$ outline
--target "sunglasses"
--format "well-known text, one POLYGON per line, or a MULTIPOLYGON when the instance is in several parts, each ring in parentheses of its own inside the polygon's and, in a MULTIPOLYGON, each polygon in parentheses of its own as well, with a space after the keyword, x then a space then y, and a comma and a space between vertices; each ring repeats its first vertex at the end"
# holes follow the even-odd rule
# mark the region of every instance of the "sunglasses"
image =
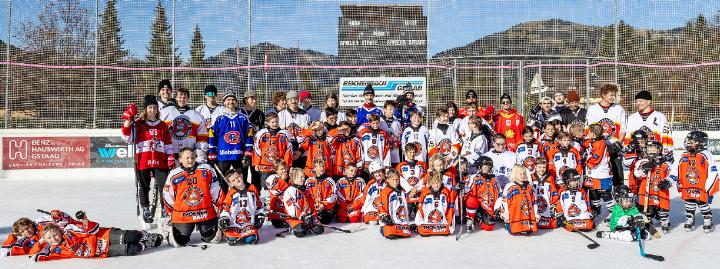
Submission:
POLYGON ((501 101, 501 104, 511 104, 511 101, 503 100, 505 101, 501 101))
POLYGON ((499 146, 505 146, 505 143, 494 143, 494 145, 499 146))

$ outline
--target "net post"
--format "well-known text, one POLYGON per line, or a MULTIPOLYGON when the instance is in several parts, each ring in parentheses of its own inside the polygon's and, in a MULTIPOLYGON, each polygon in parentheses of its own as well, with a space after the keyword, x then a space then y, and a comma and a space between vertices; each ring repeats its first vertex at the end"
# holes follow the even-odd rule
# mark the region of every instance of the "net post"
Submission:
POLYGON ((98 62, 98 55, 99 31, 98 27, 99 13, 99 5, 98 0, 95 0, 95 27, 94 50, 94 66, 93 71, 94 69, 93 86, 93 112, 92 127, 93 129, 97 128, 96 122, 97 118, 97 92, 98 62))
POLYGON ((8 129, 8 124, 11 111, 9 105, 9 93, 10 83, 11 63, 10 65, 11 58, 10 54, 11 40, 12 15, 12 0, 8 0, 8 33, 7 35, 8 41, 6 45, 6 56, 7 60, 6 67, 5 95, 5 101, 4 99, 5 106, 4 125, 4 129, 8 129))
POLYGON ((519 60, 518 77, 518 89, 519 93, 520 108, 521 114, 524 114, 524 62, 522 59, 520 62, 519 60))

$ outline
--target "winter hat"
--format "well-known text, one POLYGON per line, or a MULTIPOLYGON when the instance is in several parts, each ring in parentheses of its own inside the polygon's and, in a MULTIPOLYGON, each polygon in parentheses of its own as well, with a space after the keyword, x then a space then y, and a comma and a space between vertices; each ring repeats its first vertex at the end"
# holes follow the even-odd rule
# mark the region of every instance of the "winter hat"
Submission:
POLYGON ((501 95, 500 100, 501 101, 505 99, 509 100, 512 104, 512 100, 509 94, 505 93, 501 95))
POLYGON ((289 90, 286 95, 286 99, 294 99, 298 98, 298 96, 297 92, 293 90, 289 90))
POLYGON ((650 92, 646 90, 643 90, 639 92, 635 95, 635 100, 641 99, 650 101, 651 99, 652 101, 652 96, 650 92))
POLYGON ((230 97, 235 98, 237 98, 233 90, 229 89, 227 89, 224 94, 223 99, 223 101, 230 97))
POLYGON ((206 96, 216 96, 217 94, 217 89, 214 85, 210 84, 205 87, 203 91, 206 96))
POLYGON ((412 93, 414 96, 414 91, 412 87, 412 84, 409 82, 407 82, 404 87, 403 95, 404 94, 412 93))
POLYGON ((301 90, 299 94, 299 101, 301 102, 307 98, 311 98, 311 94, 310 92, 306 90, 301 90))
POLYGON ((473 90, 468 90, 466 94, 466 99, 477 99, 478 97, 475 91, 473 90))
POLYGON ((172 89, 172 86, 169 80, 165 79, 164 79, 160 81, 158 85, 158 91, 163 88, 167 86, 168 88, 172 89))
POLYGON ((570 102, 579 102, 580 100, 580 98, 578 92, 574 90, 569 90, 567 94, 567 101, 570 102))
POLYGON ((154 105, 158 106, 158 102, 157 101, 156 96, 152 95, 147 95, 145 96, 144 97, 144 101, 143 103, 144 107, 148 107, 150 105, 154 105))
POLYGON ((252 90, 246 90, 244 94, 244 98, 247 98, 251 97, 255 98, 256 96, 255 92, 252 90))
POLYGON ((375 95, 375 93, 374 89, 371 84, 368 84, 365 88, 363 92, 363 95, 370 94, 375 95))

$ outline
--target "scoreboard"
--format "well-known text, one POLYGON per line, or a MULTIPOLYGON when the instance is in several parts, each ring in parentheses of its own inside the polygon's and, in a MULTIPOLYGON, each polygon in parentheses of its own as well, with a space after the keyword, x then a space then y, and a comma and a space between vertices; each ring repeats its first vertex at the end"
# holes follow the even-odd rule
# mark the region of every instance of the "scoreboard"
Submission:
POLYGON ((342 15, 339 19, 338 44, 338 51, 341 64, 348 65, 397 64, 421 64, 426 62, 427 54, 427 17, 422 15, 422 5, 341 5, 342 15))

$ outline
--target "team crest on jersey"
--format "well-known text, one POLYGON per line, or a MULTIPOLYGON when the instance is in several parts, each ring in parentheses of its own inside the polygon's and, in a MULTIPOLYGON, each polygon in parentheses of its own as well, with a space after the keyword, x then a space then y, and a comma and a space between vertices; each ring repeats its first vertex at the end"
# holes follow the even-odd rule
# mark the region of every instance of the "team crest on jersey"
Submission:
POLYGON ((380 208, 381 206, 380 199, 377 197, 375 197, 372 202, 373 206, 376 208, 380 208))
POLYGON ((489 191, 485 191, 481 196, 481 202, 484 208, 493 208, 494 206, 494 197, 493 193, 489 191))
POLYGON ((195 186, 190 186, 183 194, 183 199, 185 203, 186 204, 191 207, 194 207, 199 205, 202 201, 204 197, 204 195, 202 191, 199 187, 195 186))
POLYGON ((231 144, 237 144, 241 143, 241 134, 237 131, 229 131, 224 135, 224 139, 226 143, 231 144))
POLYGON ((568 216, 572 218, 572 217, 576 217, 580 215, 580 210, 578 206, 574 204, 570 204, 572 205, 568 208, 568 216))
POLYGON ((606 136, 612 136, 615 134, 616 128, 615 123, 611 120, 607 118, 602 118, 598 123, 603 129, 604 132, 602 133, 606 136))
POLYGON ((317 152, 315 152, 313 156, 313 163, 317 160, 321 160, 325 162, 327 162, 326 157, 323 153, 324 152, 319 151, 317 152))
POLYGON ((347 148, 343 150, 342 155, 344 164, 352 164, 354 160, 354 156, 352 152, 348 149, 347 148))
POLYGON ((287 127, 287 131, 290 133, 291 137, 296 138, 301 135, 302 129, 300 126, 295 123, 292 123, 287 127))
POLYGON ((452 146, 450 139, 445 138, 440 141, 439 142, 437 146, 439 150, 439 153, 443 155, 447 155, 450 153, 452 146))
POLYGON ((279 150, 275 147, 269 147, 263 151, 264 158, 271 163, 273 163, 278 159, 279 155, 279 150))
POLYGON ((523 166, 527 168, 527 169, 534 170, 535 162, 536 161, 534 157, 532 156, 527 156, 523 161, 523 166))
POLYGON ((251 215, 249 211, 247 209, 243 208, 238 212, 237 212, 235 221, 237 222, 235 223, 249 223, 251 220, 251 215))
POLYGON ((163 143, 156 137, 152 137, 152 138, 150 141, 149 147, 151 151, 160 151, 161 146, 163 143))
POLYGON ((523 215, 528 216, 530 215, 530 205, 527 200, 522 200, 519 206, 520 210, 520 211, 523 215))
POLYGON ((419 182, 420 181, 417 177, 413 176, 410 176, 407 180, 408 184, 410 184, 412 186, 416 186, 419 182))
POLYGON ((80 243, 74 246, 74 255, 80 257, 89 257, 91 252, 89 246, 85 243, 80 243))
POLYGON ((192 123, 187 115, 180 115, 175 118, 172 122, 171 133, 172 137, 177 140, 182 140, 188 137, 192 130, 192 123))
POLYGON ((408 218, 407 214, 407 210, 405 206, 399 206, 397 209, 396 215, 397 219, 401 221, 402 222, 407 221, 408 218))
POLYGON ((372 159, 375 159, 379 157, 379 148, 375 145, 373 145, 369 147, 367 151, 368 156, 372 159))
POLYGON ((432 224, 437 224, 441 223, 443 219, 443 215, 442 214, 439 210, 435 209, 428 215, 428 221, 432 224))
POLYGON ((695 167, 690 167, 687 172, 687 181, 692 185, 694 185, 698 183, 699 173, 695 167))
POLYGON ((548 208, 548 204, 546 200, 540 195, 538 195, 536 201, 538 209, 538 212, 545 212, 547 209, 548 208))

